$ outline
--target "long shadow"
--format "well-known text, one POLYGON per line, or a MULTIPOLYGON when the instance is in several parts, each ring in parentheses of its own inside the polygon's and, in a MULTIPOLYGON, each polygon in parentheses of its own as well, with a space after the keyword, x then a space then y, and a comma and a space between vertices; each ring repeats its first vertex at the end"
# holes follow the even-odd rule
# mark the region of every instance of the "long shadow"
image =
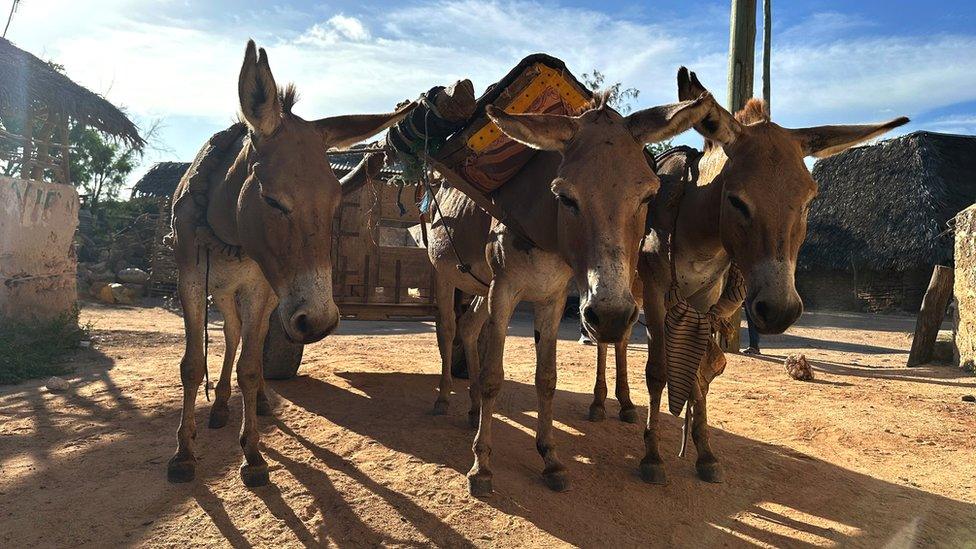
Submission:
POLYGON ((907 350, 856 343, 852 343, 800 336, 788 334, 762 337, 762 348, 767 349, 818 349, 859 354, 875 355, 882 354, 906 354, 907 350))
MULTIPOLYGON (((547 491, 540 479, 541 461, 534 449, 534 439, 523 427, 535 424, 526 413, 535 412, 536 394, 533 385, 507 381, 499 397, 494 432, 493 464, 496 493, 484 501, 507 514, 521 516, 562 541, 578 546, 613 545, 681 545, 692 540, 701 545, 757 540, 774 545, 807 546, 788 533, 797 530, 846 545, 880 546, 914 520, 919 519, 919 541, 944 538, 948 527, 957 542, 976 539, 976 506, 851 471, 784 447, 764 443, 712 428, 713 446, 727 467, 727 482, 720 485, 703 484, 694 477, 693 461, 671 458, 678 447, 679 420, 664 415, 662 445, 670 480, 669 486, 646 486, 636 475, 637 461, 642 454, 641 427, 613 421, 593 424, 583 418, 592 395, 558 390, 554 406, 554 417, 565 426, 556 433, 557 445, 574 483, 571 494, 555 494, 547 491), (771 504, 790 512, 769 512, 771 504), (838 525, 826 533, 822 524, 838 525)), ((428 415, 429 401, 417 395, 429 395, 436 377, 416 373, 339 373, 354 388, 354 392, 314 378, 304 377, 272 384, 279 396, 314 414, 386 446, 429 463, 441 464, 463 475, 470 466, 472 431, 466 427, 464 395, 455 396, 452 413, 441 418, 428 415)), ((299 440, 324 462, 340 459, 328 450, 299 440)), ((378 494, 402 511, 405 501, 394 492, 380 490, 378 494)), ((412 510, 404 513, 417 527, 431 518, 412 510)), ((377 485, 366 476, 356 478, 365 485, 377 485)), ((449 543, 461 539, 431 537, 449 543)))
MULTIPOLYGON (((941 366, 927 365, 909 368, 858 366, 838 362, 819 359, 808 359, 813 369, 835 375, 910 382, 961 388, 976 388, 976 383, 961 381, 967 379, 972 379, 973 375, 953 366, 941 366)), ((761 355, 749 355, 749 358, 782 366, 785 355, 767 354, 761 355)), ((824 381, 822 383, 838 383, 824 381)))

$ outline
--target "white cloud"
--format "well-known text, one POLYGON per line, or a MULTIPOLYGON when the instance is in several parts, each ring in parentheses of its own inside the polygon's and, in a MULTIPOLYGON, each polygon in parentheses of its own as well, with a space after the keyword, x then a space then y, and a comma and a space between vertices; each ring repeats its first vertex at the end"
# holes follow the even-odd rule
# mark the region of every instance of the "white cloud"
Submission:
POLYGON ((349 17, 342 14, 337 14, 324 23, 317 23, 297 38, 296 42, 316 46, 333 45, 341 41, 362 42, 370 39, 370 32, 360 20, 354 17, 349 17))

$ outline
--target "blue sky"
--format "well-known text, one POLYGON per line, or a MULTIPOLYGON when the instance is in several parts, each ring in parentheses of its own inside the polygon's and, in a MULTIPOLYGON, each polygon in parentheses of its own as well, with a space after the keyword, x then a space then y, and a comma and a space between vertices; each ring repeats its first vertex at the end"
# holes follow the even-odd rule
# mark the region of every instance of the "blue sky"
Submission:
MULTIPOLYGON (((137 179, 154 160, 190 160, 205 139, 232 120, 237 110, 236 79, 245 42, 251 36, 267 49, 278 83, 296 82, 302 98, 295 111, 308 118, 345 113, 387 111, 401 99, 414 97, 431 86, 469 77, 479 93, 525 55, 540 50, 562 58, 577 75, 597 67, 612 80, 642 91, 634 106, 639 108, 676 100, 675 73, 678 66, 688 65, 723 102, 728 44, 729 1, 628 1, 442 0, 309 2, 136 0, 23 0, 6 37, 35 54, 64 64, 69 76, 126 109, 142 128, 161 121, 157 150, 150 151, 133 177, 137 179)), ((914 121, 900 133, 921 129, 976 134, 976 10, 970 2, 774 0, 772 110, 774 120, 785 126, 878 121, 908 114, 914 121)), ((696 144, 701 140, 689 132, 678 141, 696 144)), ((11 0, 0 0, 0 11, 6 15, 11 0)))

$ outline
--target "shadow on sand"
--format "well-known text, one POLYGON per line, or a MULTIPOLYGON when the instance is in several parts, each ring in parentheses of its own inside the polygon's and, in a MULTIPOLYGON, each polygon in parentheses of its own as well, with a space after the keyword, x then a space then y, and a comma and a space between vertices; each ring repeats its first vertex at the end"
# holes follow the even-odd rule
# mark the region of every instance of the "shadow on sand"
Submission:
MULTIPOLYGON (((666 415, 662 446, 671 483, 665 487, 644 485, 636 474, 636 463, 642 453, 641 427, 614 421, 593 424, 583 419, 591 395, 557 390, 553 413, 562 426, 555 437, 573 480, 573 491, 567 494, 550 493, 540 480, 541 463, 527 430, 534 430, 535 390, 531 385, 507 381, 499 400, 494 439, 495 494, 484 501, 505 513, 520 516, 565 542, 581 546, 647 544, 681 545, 692 540, 702 546, 754 540, 774 545, 807 546, 793 535, 844 545, 879 545, 902 536, 925 545, 926 540, 959 541, 976 539, 976 506, 850 471, 792 450, 713 429, 713 444, 726 465, 728 481, 720 485, 703 484, 694 477, 693 459, 677 460, 679 421, 666 415)), ((279 397, 343 427, 426 462, 443 465, 463 474, 470 468, 472 431, 465 426, 464 395, 455 396, 451 415, 433 418, 428 412, 429 402, 416 396, 429 394, 434 377, 412 373, 339 373, 357 392, 353 392, 308 376, 272 384, 279 397)), ((400 495, 363 476, 358 480, 381 496, 438 545, 465 545, 454 530, 400 495)), ((282 429, 329 466, 341 467, 343 459, 282 425, 282 429)), ((305 471, 287 459, 282 462, 304 483, 325 475, 320 470, 305 471)))

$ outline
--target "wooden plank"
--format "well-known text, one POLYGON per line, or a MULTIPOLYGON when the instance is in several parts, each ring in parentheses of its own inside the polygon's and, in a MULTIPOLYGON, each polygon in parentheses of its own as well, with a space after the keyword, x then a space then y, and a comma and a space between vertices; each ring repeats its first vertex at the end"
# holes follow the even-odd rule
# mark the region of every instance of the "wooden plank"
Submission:
POLYGON ((936 264, 916 320, 916 327, 911 349, 909 355, 907 366, 912 367, 927 363, 931 360, 933 351, 940 327, 945 317, 948 305, 952 295, 954 269, 936 264))

